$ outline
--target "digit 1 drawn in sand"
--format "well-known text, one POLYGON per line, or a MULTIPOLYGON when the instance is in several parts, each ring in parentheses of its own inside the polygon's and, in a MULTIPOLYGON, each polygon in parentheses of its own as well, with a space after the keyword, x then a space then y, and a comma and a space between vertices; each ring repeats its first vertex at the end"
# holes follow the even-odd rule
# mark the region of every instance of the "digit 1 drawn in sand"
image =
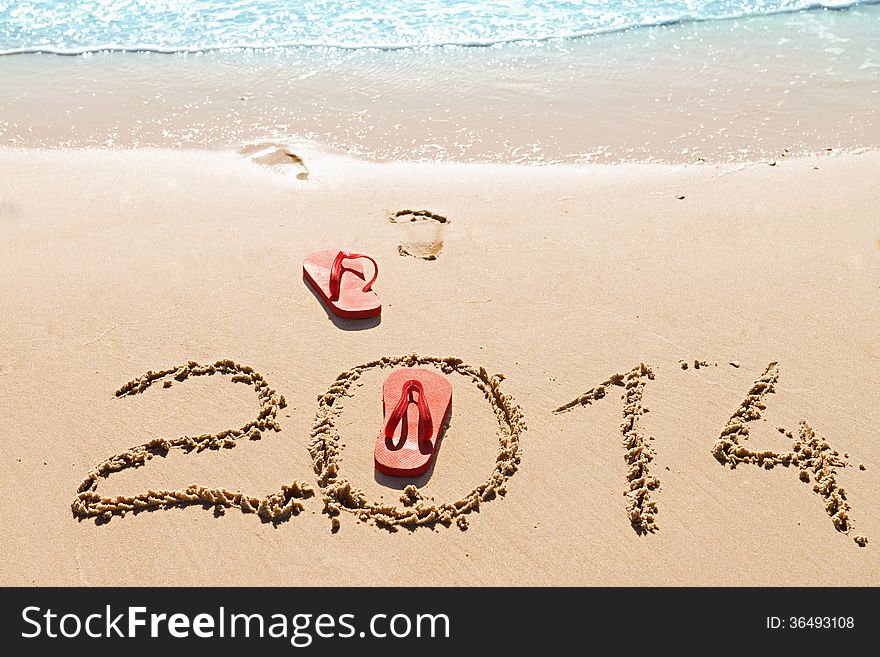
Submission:
POLYGON ((105 497, 97 492, 98 482, 114 473, 130 468, 143 466, 155 456, 165 456, 173 448, 199 452, 207 449, 232 448, 238 438, 260 439, 263 430, 281 430, 276 418, 278 410, 286 406, 285 399, 270 388, 262 376, 250 367, 225 359, 210 365, 200 365, 192 360, 178 367, 155 372, 151 370, 144 375, 127 383, 115 392, 116 397, 124 397, 142 393, 155 382, 165 379, 164 388, 170 387, 174 380, 182 382, 190 377, 219 374, 230 375, 232 382, 251 384, 258 395, 260 409, 257 417, 238 429, 228 429, 215 434, 205 434, 167 439, 159 437, 110 457, 90 471, 80 486, 71 506, 74 515, 81 519, 93 517, 99 522, 109 521, 114 515, 124 516, 129 513, 194 505, 202 505, 221 513, 224 508, 238 508, 245 513, 255 513, 264 521, 277 523, 301 512, 305 508, 299 499, 311 497, 314 493, 309 485, 295 481, 277 493, 261 498, 217 488, 207 488, 193 484, 182 490, 151 490, 132 496, 105 497))
POLYGON ((625 460, 628 467, 627 476, 628 490, 624 493, 627 499, 626 509, 627 515, 637 533, 655 532, 658 528, 655 518, 657 511, 657 504, 650 498, 650 492, 659 488, 660 480, 649 473, 649 465, 655 454, 638 427, 638 420, 647 410, 642 407, 641 402, 646 381, 655 379, 652 370, 641 362, 637 367, 624 374, 615 374, 607 380, 571 401, 554 410, 555 415, 566 412, 578 406, 587 406, 606 396, 608 388, 615 386, 623 387, 622 400, 624 404, 621 431, 625 453, 625 460))
MULTIPOLYGON (((740 463, 756 464, 770 470, 777 465, 788 467, 793 464, 799 471, 799 479, 805 483, 815 480, 812 490, 822 498, 825 509, 837 530, 848 535, 854 527, 849 516, 851 508, 846 499, 846 492, 837 482, 837 467, 847 467, 847 461, 812 429, 806 421, 800 421, 798 436, 780 426, 776 429, 792 441, 792 450, 788 452, 775 452, 771 450, 753 450, 740 443, 749 437, 749 423, 759 419, 766 408, 764 397, 775 392, 775 386, 779 378, 777 362, 771 362, 752 386, 745 397, 726 424, 712 449, 712 453, 720 463, 729 465, 733 469, 740 463)), ((865 547, 868 539, 861 535, 854 535, 853 540, 860 546, 865 547)))
POLYGON ((411 528, 441 524, 448 526, 454 521, 464 531, 468 525, 465 515, 480 508, 481 503, 506 494, 506 483, 517 471, 520 461, 519 440, 526 427, 520 407, 514 404, 511 397, 501 392, 500 385, 504 375, 490 376, 484 368, 475 368, 456 358, 423 357, 413 354, 405 356, 386 357, 357 366, 340 374, 325 394, 319 397, 319 406, 312 432, 311 452, 326 511, 330 515, 332 532, 340 528, 338 516, 343 511, 355 514, 360 520, 394 532, 400 526, 411 528), (444 374, 458 373, 470 381, 484 394, 499 424, 498 436, 500 448, 495 465, 487 481, 478 486, 460 500, 438 504, 426 500, 414 485, 406 486, 400 499, 403 508, 383 502, 369 502, 365 493, 340 476, 342 442, 336 423, 341 410, 336 402, 348 394, 363 373, 373 368, 415 367, 420 365, 439 368, 444 374))

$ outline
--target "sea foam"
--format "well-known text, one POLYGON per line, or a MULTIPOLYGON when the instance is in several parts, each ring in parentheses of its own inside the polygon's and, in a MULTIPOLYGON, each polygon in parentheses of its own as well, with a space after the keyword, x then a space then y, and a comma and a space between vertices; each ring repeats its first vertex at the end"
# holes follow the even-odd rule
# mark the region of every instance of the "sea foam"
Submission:
POLYGON ((313 0, 294 4, 281 0, 242 0, 231 5, 217 0, 109 1, 83 3, 64 1, 25 2, 0 0, 0 55, 42 52, 73 56, 98 51, 144 51, 166 53, 294 47, 308 47, 393 49, 442 46, 487 46, 512 42, 573 38, 637 28, 700 21, 721 20, 799 11, 844 9, 861 4, 876 4, 879 0, 710 0, 702 3, 691 0, 592 0, 572 1, 528 0, 441 3, 423 0, 313 0))

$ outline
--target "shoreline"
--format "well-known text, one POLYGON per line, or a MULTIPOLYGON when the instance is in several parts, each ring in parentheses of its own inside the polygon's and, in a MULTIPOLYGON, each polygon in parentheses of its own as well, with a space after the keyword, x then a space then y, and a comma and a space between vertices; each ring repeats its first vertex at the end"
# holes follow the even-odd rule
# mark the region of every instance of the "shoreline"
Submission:
POLYGON ((848 149, 827 148, 807 153, 780 152, 777 157, 749 160, 717 162, 702 160, 679 162, 648 159, 643 160, 572 162, 415 160, 393 160, 371 159, 359 154, 335 151, 320 143, 303 140, 277 141, 270 138, 255 138, 239 145, 222 147, 94 146, 90 145, 58 147, 26 146, 0 146, 0 155, 17 153, 25 156, 72 157, 93 155, 125 158, 139 153, 158 158, 175 156, 200 158, 207 162, 214 160, 219 167, 245 164, 244 170, 278 181, 290 180, 303 172, 299 180, 306 183, 317 176, 326 179, 326 173, 309 168, 308 163, 318 161, 357 175, 378 166, 387 170, 419 168, 449 171, 462 168, 486 173, 501 172, 505 170, 531 172, 539 176, 557 173, 602 175, 612 172, 656 173, 705 172, 716 178, 745 171, 794 163, 813 166, 842 159, 851 162, 863 157, 871 159, 880 155, 880 147, 858 146, 848 149))
MULTIPOLYGON (((880 254, 876 221, 880 152, 778 161, 735 169, 710 165, 479 165, 455 163, 374 163, 303 150, 268 167, 236 152, 143 149, 54 151, 4 148, 0 150, 0 311, 0 405, 3 427, 0 542, 11 556, 0 565, 0 579, 8 584, 272 584, 407 585, 418 571, 421 584, 878 585, 871 557, 880 539, 880 512, 871 502, 880 474, 877 390, 880 254), (372 502, 397 503, 402 490, 374 475, 370 447, 381 420, 382 359, 408 355, 461 358, 467 366, 504 376, 500 389, 522 411, 521 460, 501 494, 466 515, 468 528, 442 525, 390 532, 344 511, 334 533, 309 449, 322 395, 341 376, 351 387, 333 403, 343 474, 372 502), (277 411, 280 427, 230 449, 170 453, 101 481, 101 494, 120 495, 198 485, 262 497, 300 480, 317 490, 297 515, 275 526, 233 509, 162 509, 96 523, 75 518, 70 506, 85 474, 112 455, 152 439, 211 433, 248 424, 258 409, 254 391, 218 376, 202 376, 120 399, 114 392, 149 371, 224 359, 253 368, 288 404, 277 411), (803 420, 847 462, 832 467, 849 503, 853 528, 840 532, 811 485, 798 480, 798 468, 722 465, 712 451, 751 388, 775 361, 779 372, 763 416, 752 423, 747 448, 784 453, 803 420), (368 327, 333 323, 300 278, 303 256, 338 243, 373 254, 380 262, 381 321, 368 327), (657 530, 639 534, 628 519, 626 440, 636 440, 651 456, 646 465, 660 484, 650 490, 657 530), (616 374, 634 380, 637 436, 621 435, 624 389, 613 383, 616 374), (446 221, 395 222, 403 210, 440 214, 446 221), (439 243, 434 261, 406 254, 439 243), (606 382, 608 394, 585 405, 586 393, 606 382)), ((491 473, 499 453, 498 420, 479 388, 452 371, 453 413, 433 473, 420 489, 437 503, 463 498, 491 473)))
POLYGON ((558 43, 571 40, 588 39, 616 33, 708 23, 759 20, 792 14, 808 14, 818 11, 847 12, 878 4, 878 0, 870 0, 844 5, 826 5, 820 0, 816 0, 813 4, 799 7, 780 7, 770 12, 729 14, 703 17, 685 16, 677 18, 659 19, 651 22, 595 29, 558 35, 536 36, 522 36, 484 40, 397 44, 353 44, 316 42, 284 42, 268 44, 208 45, 193 47, 160 46, 152 44, 131 45, 127 46, 111 43, 99 46, 83 46, 79 48, 65 48, 47 45, 1 50, 0 57, 9 56, 39 54, 65 56, 76 56, 109 53, 123 53, 132 54, 147 53, 167 55, 208 53, 213 52, 247 52, 267 50, 278 50, 319 48, 325 50, 372 50, 376 51, 417 50, 452 48, 483 48, 519 44, 533 45, 547 42, 558 43))
POLYGON ((789 7, 783 6, 767 11, 732 13, 700 16, 690 15, 662 18, 646 18, 639 22, 595 27, 561 34, 533 35, 450 41, 412 42, 396 44, 369 43, 351 44, 328 42, 324 39, 308 42, 281 42, 262 44, 258 43, 227 45, 217 44, 194 47, 172 46, 160 46, 155 44, 121 45, 117 42, 108 42, 102 46, 83 46, 79 48, 65 48, 46 45, 0 50, 0 56, 20 54, 53 54, 65 56, 111 52, 173 54, 187 54, 225 50, 231 51, 306 48, 315 48, 347 50, 397 50, 454 47, 490 47, 521 43, 532 44, 557 41, 590 38, 611 34, 705 23, 761 20, 793 14, 810 15, 816 12, 857 12, 874 4, 878 4, 877 0, 865 0, 841 4, 827 4, 822 0, 814 0, 805 5, 789 7))
POLYGON ((739 21, 686 24, 529 45, 391 51, 296 49, 185 54, 171 57, 153 53, 98 53, 71 58, 34 54, 13 58, 0 72, 0 145, 16 147, 169 147, 231 149, 259 140, 285 144, 312 141, 332 151, 379 161, 523 162, 540 164, 645 161, 735 163, 836 150, 880 147, 880 61, 871 45, 880 37, 880 5, 860 6, 854 11, 770 16, 739 21))

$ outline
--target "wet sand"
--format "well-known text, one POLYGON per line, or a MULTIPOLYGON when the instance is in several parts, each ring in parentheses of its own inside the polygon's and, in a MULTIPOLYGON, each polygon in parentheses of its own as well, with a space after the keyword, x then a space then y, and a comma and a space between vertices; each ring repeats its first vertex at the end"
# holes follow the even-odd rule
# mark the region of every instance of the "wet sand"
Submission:
POLYGON ((639 29, 582 38, 482 47, 391 50, 300 48, 178 54, 101 52, 74 57, 41 54, 6 56, 0 69, 0 145, 15 147, 167 147, 236 149, 250 141, 309 142, 369 160, 584 164, 650 160, 677 163, 774 161, 789 156, 880 147, 880 54, 880 6, 863 5, 844 11, 817 11, 639 29))

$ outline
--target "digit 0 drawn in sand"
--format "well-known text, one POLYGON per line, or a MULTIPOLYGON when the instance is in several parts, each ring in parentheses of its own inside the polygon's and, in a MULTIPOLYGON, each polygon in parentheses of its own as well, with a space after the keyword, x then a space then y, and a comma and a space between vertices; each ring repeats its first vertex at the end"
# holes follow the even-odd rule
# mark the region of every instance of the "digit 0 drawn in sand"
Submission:
POLYGON ((250 156, 251 161, 266 166, 293 166, 301 170, 296 176, 298 180, 308 180, 309 175, 309 171, 305 164, 303 159, 291 151, 286 146, 276 143, 260 143, 244 146, 238 153, 250 156))
POLYGON ((406 356, 385 357, 363 364, 341 373, 325 394, 319 397, 319 406, 312 432, 311 452, 326 511, 330 517, 334 533, 340 528, 339 516, 343 511, 355 514, 360 520, 394 532, 400 526, 413 529, 420 526, 451 525, 453 521, 464 531, 468 526, 466 514, 479 509, 482 503, 506 494, 506 483, 517 471, 520 461, 519 440, 526 427, 521 408, 499 389, 504 375, 490 376, 484 368, 473 367, 456 358, 423 357, 414 354, 406 356), (497 419, 499 426, 498 436, 500 447, 495 466, 488 480, 457 501, 438 504, 426 500, 415 486, 406 486, 401 497, 402 507, 368 500, 365 494, 339 475, 342 456, 342 443, 336 423, 341 411, 336 401, 347 395, 364 372, 376 368, 412 367, 428 366, 437 368, 445 374, 457 373, 469 380, 484 394, 497 419))
MULTIPOLYGON (((741 443, 749 438, 749 423, 760 419, 766 407, 764 396, 774 393, 779 377, 777 362, 771 362, 752 386, 744 399, 728 421, 712 449, 712 453, 720 463, 729 465, 732 469, 741 463, 753 464, 771 469, 777 465, 798 467, 799 479, 805 483, 814 482, 813 491, 822 498, 824 507, 835 528, 842 533, 849 534, 854 527, 849 516, 851 508, 846 498, 846 491, 837 483, 837 468, 849 466, 844 458, 810 427, 806 421, 800 421, 798 436, 780 426, 776 429, 792 441, 792 450, 788 452, 775 452, 771 450, 753 450, 741 443)), ((854 534, 853 539, 861 548, 867 544, 867 537, 854 534)))
POLYGON ((205 434, 167 439, 159 437, 110 457, 89 472, 79 488, 71 506, 74 515, 81 519, 92 517, 99 522, 109 521, 114 515, 124 516, 129 513, 194 505, 201 505, 219 512, 226 508, 238 508, 245 513, 255 513, 264 521, 277 523, 301 512, 305 508, 299 499, 311 497, 314 493, 309 485, 295 481, 289 486, 282 486, 281 491, 263 498, 258 498, 218 488, 207 488, 193 484, 182 490, 150 490, 133 496, 123 495, 104 497, 97 490, 99 481, 125 469, 143 466, 155 456, 166 456, 171 449, 200 452, 206 449, 233 448, 241 436, 257 441, 265 430, 281 430, 276 418, 278 411, 286 406, 284 395, 279 396, 253 368, 225 359, 209 365, 200 365, 192 360, 180 366, 146 374, 125 384, 115 394, 118 398, 142 393, 156 382, 164 379, 163 388, 171 387, 173 381, 182 382, 190 377, 219 374, 231 376, 232 382, 252 385, 257 393, 260 409, 257 417, 238 429, 228 429, 215 434, 205 434))
POLYGON ((587 406, 605 397, 611 386, 622 386, 623 418, 620 426, 625 452, 625 461, 628 467, 626 478, 628 483, 628 488, 625 492, 626 500, 626 513, 634 529, 640 534, 657 531, 658 527, 656 523, 657 505, 650 497, 651 491, 658 489, 660 484, 659 478, 649 474, 649 465, 656 454, 638 428, 638 421, 647 410, 641 404, 646 382, 655 378, 653 372, 645 363, 640 363, 637 367, 624 374, 617 373, 599 385, 589 390, 575 399, 555 409, 553 414, 561 414, 579 406, 587 406))
POLYGON ((398 246, 398 253, 402 256, 409 256, 427 260, 436 260, 442 252, 444 245, 444 233, 449 221, 446 217, 426 210, 413 210, 405 209, 393 213, 389 218, 389 222, 400 225, 400 229, 403 233, 403 237, 398 246))

